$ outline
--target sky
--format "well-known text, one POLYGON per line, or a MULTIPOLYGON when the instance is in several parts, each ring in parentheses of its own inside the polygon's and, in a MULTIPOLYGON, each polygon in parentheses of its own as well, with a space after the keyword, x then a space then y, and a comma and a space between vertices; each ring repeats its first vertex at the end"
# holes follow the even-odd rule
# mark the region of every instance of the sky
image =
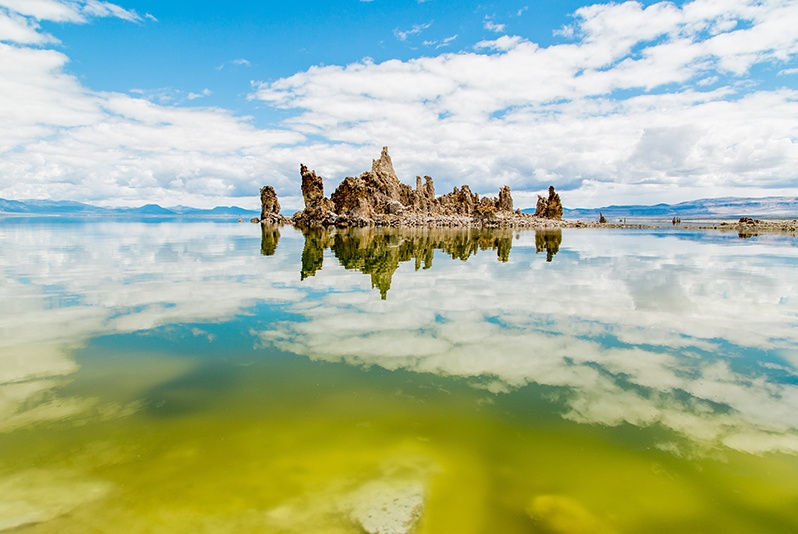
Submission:
POLYGON ((183 0, 0 0, 0 198, 73 200, 106 206, 171 205, 259 207, 259 187, 273 185, 286 212, 302 208, 299 166, 304 163, 324 177, 327 196, 344 177, 360 175, 387 145, 400 180, 413 185, 417 175, 434 177, 438 195, 466 183, 482 195, 495 196, 502 185, 510 185, 516 207, 530 207, 553 184, 567 207, 668 203, 711 197, 798 196, 798 3, 794 0, 720 0, 612 2, 509 0, 470 2, 451 0, 297 0, 290 2, 183 0))

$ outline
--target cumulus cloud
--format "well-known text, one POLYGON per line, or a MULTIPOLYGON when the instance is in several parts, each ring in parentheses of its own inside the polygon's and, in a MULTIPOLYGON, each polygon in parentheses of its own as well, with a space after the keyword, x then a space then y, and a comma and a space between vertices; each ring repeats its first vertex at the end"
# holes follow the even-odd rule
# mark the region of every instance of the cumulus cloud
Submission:
MULTIPOLYGON (((241 202, 241 196, 254 198, 264 176, 275 175, 278 168, 295 167, 295 157, 280 155, 280 146, 302 141, 303 135, 289 131, 256 129, 248 117, 238 117, 225 110, 213 108, 181 108, 177 104, 210 95, 210 90, 186 91, 175 89, 133 90, 131 95, 91 91, 65 71, 70 58, 58 50, 24 45, 40 45, 49 38, 39 32, 38 20, 84 22, 91 17, 107 16, 139 21, 137 14, 106 2, 19 2, 3 0, 6 13, 0 12, 0 31, 4 30, 3 21, 13 19, 21 30, 0 43, 0 115, 8 126, 0 132, 0 174, 7 178, 0 184, 0 196, 8 198, 64 198, 119 205, 155 202, 165 205, 188 204, 207 207, 241 202)), ((246 60, 236 60, 235 64, 244 65, 246 60)))
POLYGON ((574 12, 574 24, 559 34, 574 41, 543 47, 516 35, 478 43, 473 51, 399 61, 318 67, 258 87, 254 97, 300 113, 287 122, 294 129, 342 143, 364 144, 378 138, 412 157, 414 164, 399 168, 411 175, 429 173, 450 186, 469 181, 489 191, 507 181, 514 189, 539 190, 551 183, 570 189, 578 188, 570 201, 595 202, 589 183, 607 183, 628 197, 645 191, 645 184, 656 184, 681 198, 750 187, 750 191, 788 191, 798 185, 793 170, 798 159, 796 90, 762 90, 746 78, 755 64, 787 65, 796 59, 798 39, 786 26, 798 19, 798 4, 786 1, 720 3, 697 0, 680 7, 666 1, 645 7, 636 2, 589 5, 574 12), (690 130, 688 140, 678 134, 690 130))
MULTIPOLYGON (((267 176, 290 209, 300 208, 296 168, 301 161, 316 169, 331 184, 365 170, 382 145, 390 145, 400 178, 411 184, 415 175, 432 175, 442 191, 467 182, 480 194, 493 194, 501 185, 510 185, 523 205, 534 205, 535 194, 555 184, 569 206, 678 201, 707 196, 795 194, 798 157, 798 91, 790 86, 771 88, 757 76, 771 68, 786 80, 795 67, 798 44, 793 22, 798 19, 798 4, 788 0, 692 1, 680 6, 665 1, 646 6, 636 2, 588 5, 575 11, 571 25, 559 31, 558 42, 545 47, 522 35, 505 35, 470 46, 457 36, 423 41, 427 51, 463 46, 460 51, 378 63, 367 59, 347 65, 317 66, 271 82, 253 82, 251 100, 286 112, 284 122, 265 129, 225 109, 180 108, 206 94, 201 87, 122 94, 92 91, 68 72, 69 56, 55 46, 58 38, 43 31, 39 22, 85 23, 96 17, 114 17, 144 25, 152 18, 114 4, 95 0, 0 0, 0 114, 6 126, 0 133, 0 196, 10 198, 61 198, 126 205, 151 202, 208 206, 252 201, 267 176)), ((398 40, 408 41, 431 27, 429 22, 394 31, 398 40)), ((248 67, 248 60, 240 58, 222 65, 248 67)))
POLYGON ((0 41, 22 44, 36 44, 57 43, 58 41, 52 36, 41 32, 39 24, 35 21, 12 12, 8 12, 0 11, 0 41))

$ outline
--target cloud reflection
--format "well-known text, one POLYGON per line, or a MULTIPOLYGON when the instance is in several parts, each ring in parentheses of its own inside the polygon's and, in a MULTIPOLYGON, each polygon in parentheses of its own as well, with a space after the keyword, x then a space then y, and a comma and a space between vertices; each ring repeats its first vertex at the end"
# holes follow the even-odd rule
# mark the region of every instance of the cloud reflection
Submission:
MULTIPOLYGON (((417 230, 406 234, 372 230, 304 235, 290 228, 257 230, 251 225, 200 223, 7 224, 2 225, 0 340, 0 432, 66 417, 101 415, 96 400, 58 398, 58 387, 78 367, 71 354, 95 337, 150 329, 168 324, 226 322, 264 302, 275 303, 292 315, 279 316, 259 336, 262 343, 314 359, 456 377, 496 395, 534 384, 553 387, 564 417, 581 423, 665 428, 701 447, 727 447, 756 454, 771 451, 798 452, 798 286, 793 275, 798 256, 794 238, 769 236, 740 241, 734 235, 651 231, 567 230, 544 239, 531 232, 483 232, 417 230)), ((675 438, 660 445, 667 450, 689 453, 687 441, 675 438)), ((120 406, 102 416, 129 414, 130 407, 120 406)))
POLYGON ((283 302, 300 300, 303 295, 289 286, 296 282, 288 255, 274 257, 268 267, 252 260, 251 245, 258 242, 250 225, 202 223, 183 224, 175 223, 53 222, 5 221, 0 226, 3 248, 0 258, 0 297, 4 303, 0 312, 0 433, 36 423, 80 417, 110 417, 128 414, 135 406, 109 406, 94 399, 60 397, 57 390, 78 367, 72 354, 95 337, 139 331, 175 323, 224 322, 264 301, 283 302))
MULTIPOLYGON (((367 227, 343 230, 312 228, 303 230, 305 244, 302 255, 301 280, 316 274, 322 267, 325 249, 330 249, 341 265, 348 270, 357 270, 371 277, 372 287, 379 289, 382 300, 386 300, 393 276, 401 263, 413 261, 415 270, 431 268, 435 251, 439 250, 455 259, 465 261, 480 251, 495 250, 499 262, 507 262, 512 248, 513 229, 453 228, 405 228, 401 230, 367 227)), ((535 232, 536 251, 547 253, 547 261, 551 262, 562 240, 561 230, 541 230, 535 232)), ((276 243, 272 236, 275 231, 264 228, 262 250, 276 243)))
MULTIPOLYGON (((604 232, 568 231, 564 240, 569 247, 550 268, 530 254, 539 249, 531 233, 516 236, 512 260, 504 264, 471 257, 468 264, 447 264, 429 275, 396 272, 391 298, 381 303, 340 290, 323 294, 315 305, 295 308, 307 321, 282 323, 261 335, 265 342, 314 359, 467 378, 477 386, 499 394, 534 383, 558 388, 564 417, 585 424, 662 426, 705 447, 723 446, 754 453, 770 451, 798 452, 798 396, 795 349, 798 345, 796 286, 791 280, 798 253, 792 240, 766 239, 743 247, 738 242, 704 242, 701 235, 665 234, 656 237, 646 232, 604 232)), ((375 240, 357 247, 358 252, 378 245, 375 240)))

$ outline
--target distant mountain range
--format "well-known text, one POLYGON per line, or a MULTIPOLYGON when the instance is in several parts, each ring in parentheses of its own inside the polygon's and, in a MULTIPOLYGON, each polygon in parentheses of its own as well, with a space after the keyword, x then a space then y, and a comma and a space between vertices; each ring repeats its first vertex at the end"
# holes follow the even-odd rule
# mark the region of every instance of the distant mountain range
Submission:
MULTIPOLYGON (((600 212, 611 222, 620 218, 645 219, 670 219, 677 216, 686 219, 734 219, 745 216, 766 219, 798 219, 798 197, 738 198, 727 198, 702 199, 674 204, 639 205, 612 205, 599 208, 586 208, 564 209, 564 218, 571 220, 598 220, 600 212)), ((184 206, 162 207, 156 204, 149 204, 134 208, 106 208, 73 201, 29 200, 17 201, 0 198, 0 214, 36 215, 138 217, 224 217, 247 218, 259 216, 259 212, 235 206, 201 209, 184 206)), ((528 213, 534 213, 534 207, 521 210, 528 213)))
POLYGON ((259 216, 259 212, 234 206, 226 207, 216 207, 212 209, 201 209, 183 206, 177 206, 165 208, 155 204, 149 204, 134 208, 112 208, 100 207, 72 201, 32 200, 15 201, 0 198, 0 214, 57 215, 82 216, 147 217, 249 217, 259 216))
MULTIPOLYGON (((613 222, 620 218, 643 219, 669 219, 676 217, 687 219, 736 219, 744 216, 765 219, 791 219, 798 218, 798 197, 737 198, 729 197, 726 198, 702 199, 673 204, 639 205, 612 205, 599 208, 588 208, 564 209, 563 218, 571 220, 598 220, 601 212, 608 221, 613 222)), ((534 208, 521 210, 528 213, 534 213, 534 208)))

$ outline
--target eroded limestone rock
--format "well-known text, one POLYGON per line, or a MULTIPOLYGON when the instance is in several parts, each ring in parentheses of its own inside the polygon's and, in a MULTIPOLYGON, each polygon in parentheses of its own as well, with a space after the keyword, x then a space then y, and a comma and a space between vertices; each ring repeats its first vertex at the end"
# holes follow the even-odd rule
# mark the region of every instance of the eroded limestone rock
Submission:
POLYGON ((262 209, 261 210, 261 220, 272 214, 279 214, 280 210, 280 205, 275 191, 272 186, 263 186, 260 191, 262 209))
POLYGON ((303 165, 301 169, 303 194, 306 209, 294 215, 293 222, 299 226, 352 226, 422 224, 438 223, 449 226, 459 226, 476 221, 498 225, 501 218, 510 224, 529 217, 519 212, 515 213, 509 186, 502 187, 497 198, 482 197, 472 192, 469 186, 455 187, 452 192, 436 198, 433 179, 429 176, 417 177, 415 189, 399 181, 387 148, 383 147, 380 158, 372 161, 372 168, 357 177, 346 177, 328 199, 324 197, 322 179, 303 165))
POLYGON ((548 192, 548 198, 545 198, 539 195, 534 216, 542 218, 560 220, 562 219, 563 211, 563 207, 558 194, 555 191, 553 186, 550 186, 548 192))
POLYGON ((323 179, 303 164, 299 166, 302 179, 301 189, 305 206, 304 210, 296 213, 292 218, 294 223, 301 226, 326 225, 334 224, 335 220, 334 213, 334 206, 331 200, 324 196, 323 179))
POLYGON ((276 192, 272 186, 265 186, 260 189, 261 209, 261 214, 260 219, 252 218, 251 222, 255 223, 259 222, 263 224, 281 224, 287 221, 280 213, 280 206, 276 192))

